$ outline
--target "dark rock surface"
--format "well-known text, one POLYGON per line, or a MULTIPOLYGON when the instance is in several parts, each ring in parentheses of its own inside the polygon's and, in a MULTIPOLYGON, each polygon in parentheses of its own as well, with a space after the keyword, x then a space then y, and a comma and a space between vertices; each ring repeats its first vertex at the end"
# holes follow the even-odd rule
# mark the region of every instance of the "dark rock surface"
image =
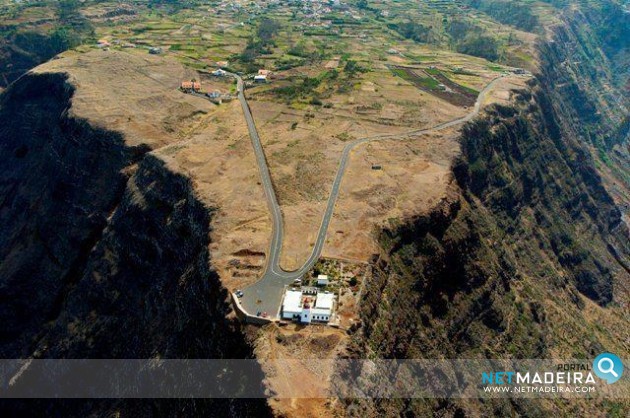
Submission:
MULTIPOLYGON (((118 134, 97 129, 67 114, 73 89, 61 75, 28 75, 7 90, 0 101, 0 200, 0 354, 5 358, 248 358, 253 354, 237 321, 226 319, 230 311, 228 296, 212 266, 208 249, 211 218, 215 209, 204 206, 196 197, 191 180, 170 170, 145 147, 129 148, 118 134)), ((212 416, 264 416, 270 413, 264 400, 226 400, 156 401, 123 400, 1 402, 0 410, 10 415, 36 409, 47 415, 66 416, 106 415, 117 412, 130 416, 170 416, 177 414, 212 416)))

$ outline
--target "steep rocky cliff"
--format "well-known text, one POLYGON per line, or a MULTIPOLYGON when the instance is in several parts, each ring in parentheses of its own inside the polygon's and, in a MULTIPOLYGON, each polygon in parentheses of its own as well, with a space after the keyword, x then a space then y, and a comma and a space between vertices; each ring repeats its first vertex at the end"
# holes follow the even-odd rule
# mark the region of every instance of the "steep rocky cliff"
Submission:
POLYGON ((126 148, 120 135, 92 128, 83 121, 71 119, 65 116, 73 89, 60 75, 30 77, 16 84, 3 95, 0 111, 2 120, 0 151, 2 158, 2 197, 0 246, 2 289, 1 317, 3 322, 1 344, 4 357, 27 355, 32 349, 33 338, 40 332, 43 325, 56 317, 60 310, 65 287, 78 281, 92 249, 101 237, 109 216, 120 202, 128 176, 121 172, 140 158, 146 150, 139 148, 126 148))
MULTIPOLYGON (((209 250, 210 222, 215 210, 200 202, 189 179, 173 171, 145 146, 128 146, 120 134, 94 127, 69 113, 74 89, 65 76, 58 74, 30 74, 11 86, 2 97, 0 105, 0 166, 1 208, 0 215, 0 354, 5 358, 249 358, 252 354, 238 323, 226 318, 230 311, 226 292, 212 268, 209 250)), ((47 412, 65 416, 121 412, 166 415, 185 410, 200 415, 225 416, 227 410, 236 415, 265 415, 269 413, 264 401, 220 401, 178 402, 101 401, 95 402, 40 402, 35 405, 47 412)), ((0 409, 9 414, 27 410, 33 403, 3 402, 0 409)))
POLYGON ((626 218, 630 207, 630 177, 626 168, 630 165, 630 51, 630 14, 623 11, 618 3, 610 1, 584 3, 581 7, 568 10, 563 14, 563 24, 553 28, 550 42, 540 43, 541 71, 540 78, 549 97, 549 101, 557 115, 557 122, 567 136, 577 139, 593 155, 596 169, 602 177, 607 190, 616 201, 626 218))
MULTIPOLYGON (((629 352, 630 248, 628 225, 624 222, 623 199, 630 189, 626 182, 628 136, 617 134, 627 122, 614 80, 602 73, 608 71, 608 61, 594 37, 586 44, 580 39, 589 33, 580 31, 583 14, 569 13, 549 43, 541 44, 541 73, 528 89, 513 92, 510 106, 494 105, 482 117, 466 125, 461 136, 462 155, 453 166, 454 183, 451 196, 432 212, 381 233, 382 252, 373 278, 367 285, 361 306, 362 326, 354 337, 354 352, 357 357, 414 358, 591 358, 604 350, 621 353, 629 352), (595 56, 589 56, 589 68, 582 67, 592 84, 567 70, 565 51, 588 54, 589 47, 595 56), (595 87, 606 83, 606 90, 595 87)), ((622 410, 613 402, 567 403, 513 399, 478 402, 450 400, 379 400, 358 403, 361 414, 425 416, 434 412, 444 416, 541 416, 553 413, 572 415, 606 411, 613 416, 622 410)))

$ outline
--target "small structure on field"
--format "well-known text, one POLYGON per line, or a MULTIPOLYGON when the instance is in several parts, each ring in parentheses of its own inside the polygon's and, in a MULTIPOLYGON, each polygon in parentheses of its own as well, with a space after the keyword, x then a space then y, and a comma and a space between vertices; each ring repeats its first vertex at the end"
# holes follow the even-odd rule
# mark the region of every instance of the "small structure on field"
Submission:
POLYGON ((327 275, 321 274, 317 276, 317 285, 320 286, 325 286, 329 284, 329 279, 327 275))
POLYGON ((214 91, 206 93, 206 98, 207 96, 210 100, 212 102, 219 105, 223 103, 224 102, 229 102, 233 100, 233 96, 231 94, 227 93, 223 93, 217 90, 214 91))
POLYGON ((184 81, 181 83, 180 90, 186 93, 199 93, 201 90, 201 83, 195 80, 191 80, 189 81, 184 81))

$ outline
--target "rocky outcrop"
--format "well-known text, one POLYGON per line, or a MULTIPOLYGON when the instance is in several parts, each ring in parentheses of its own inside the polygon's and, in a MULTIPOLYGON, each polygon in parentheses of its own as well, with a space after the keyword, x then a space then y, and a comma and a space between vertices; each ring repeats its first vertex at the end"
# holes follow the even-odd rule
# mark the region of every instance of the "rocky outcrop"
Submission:
MULTIPOLYGON (((0 182, 2 201, 0 213, 0 352, 4 358, 246 358, 253 355, 237 321, 226 318, 230 312, 227 293, 212 268, 208 249, 211 220, 215 209, 201 204, 189 179, 175 172, 143 146, 129 147, 119 134, 94 128, 85 121, 69 116, 73 88, 61 74, 28 75, 7 90, 0 105, 0 116, 3 121, 0 144, 0 182)), ((270 414, 264 401, 128 401, 1 403, 0 408, 9 414, 34 407, 57 414, 81 416, 122 411, 130 414, 169 415, 183 411, 211 416, 270 414)))

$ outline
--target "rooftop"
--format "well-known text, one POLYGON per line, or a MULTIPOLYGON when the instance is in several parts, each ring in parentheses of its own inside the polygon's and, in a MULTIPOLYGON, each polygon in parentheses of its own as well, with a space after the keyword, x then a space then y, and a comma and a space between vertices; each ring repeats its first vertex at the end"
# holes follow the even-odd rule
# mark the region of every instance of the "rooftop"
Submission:
POLYGON ((320 292, 317 297, 315 304, 315 307, 328 310, 332 310, 333 306, 334 298, 334 294, 332 293, 322 293, 320 292))
POLYGON ((283 306, 284 311, 301 311, 301 305, 302 291, 296 291, 288 290, 285 295, 283 306))

